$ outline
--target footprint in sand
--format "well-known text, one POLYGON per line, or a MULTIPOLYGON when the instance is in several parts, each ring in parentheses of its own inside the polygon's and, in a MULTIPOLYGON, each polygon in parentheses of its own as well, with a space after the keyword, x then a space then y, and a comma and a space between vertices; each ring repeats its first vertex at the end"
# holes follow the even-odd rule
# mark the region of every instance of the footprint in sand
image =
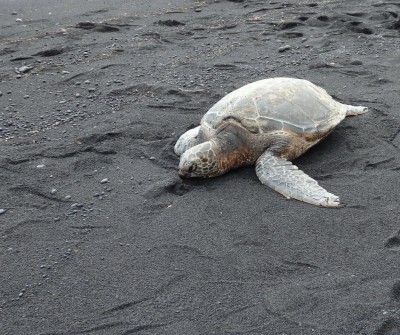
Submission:
MULTIPOLYGON (((385 247, 389 249, 396 250, 400 250, 400 230, 398 231, 387 239, 385 243, 385 247)), ((399 291, 400 289, 400 284, 399 286, 399 291)))

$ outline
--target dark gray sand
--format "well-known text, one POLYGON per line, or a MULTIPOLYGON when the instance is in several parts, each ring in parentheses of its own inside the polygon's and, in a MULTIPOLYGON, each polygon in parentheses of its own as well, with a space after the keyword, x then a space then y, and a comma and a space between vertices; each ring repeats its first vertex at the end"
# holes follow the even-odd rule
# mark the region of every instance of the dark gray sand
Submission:
POLYGON ((0 319, 2 335, 139 334, 203 335, 246 334, 400 335, 400 235, 399 231, 400 115, 400 2, 392 0, 289 1, 231 0, 44 1, 0 0, 0 255, 0 319), (306 78, 323 87, 340 102, 369 106, 369 114, 344 120, 325 141, 294 162, 329 191, 340 196, 346 207, 338 209, 320 208, 282 197, 258 181, 253 167, 239 169, 221 177, 204 180, 180 180, 177 175, 178 160, 172 147, 181 133, 198 124, 203 113, 228 92, 254 80, 275 76, 306 78))

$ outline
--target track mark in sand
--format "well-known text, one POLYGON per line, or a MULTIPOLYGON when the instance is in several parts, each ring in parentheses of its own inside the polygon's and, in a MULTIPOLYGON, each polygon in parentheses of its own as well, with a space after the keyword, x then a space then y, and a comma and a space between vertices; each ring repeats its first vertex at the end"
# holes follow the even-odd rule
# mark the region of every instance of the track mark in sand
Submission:
POLYGON ((177 178, 172 178, 174 179, 162 180, 149 187, 145 193, 145 198, 156 198, 165 194, 171 194, 181 196, 185 194, 190 191, 190 185, 185 184, 181 180, 177 178))
POLYGON ((308 20, 310 18, 308 16, 302 15, 298 17, 299 20, 303 22, 308 20))
POLYGON ((398 14, 392 11, 385 11, 381 12, 377 11, 376 13, 370 14, 362 12, 349 12, 347 13, 329 16, 325 15, 315 15, 312 17, 302 16, 306 19, 304 23, 314 27, 327 27, 335 30, 339 29, 343 32, 371 35, 381 28, 384 28, 390 30, 400 30, 400 20, 398 20, 398 14))
POLYGON ((397 147, 400 149, 400 128, 393 137, 392 135, 393 139, 392 137, 392 143, 397 147))
POLYGON ((90 16, 94 14, 105 13, 109 12, 112 9, 102 8, 104 9, 100 9, 91 11, 81 14, 83 16, 90 16))
POLYGON ((374 169, 391 162, 396 158, 393 157, 389 157, 391 158, 384 159, 374 162, 367 162, 364 169, 367 170, 374 169))
POLYGON ((176 20, 166 19, 168 20, 160 20, 154 23, 164 26, 173 27, 181 26, 185 25, 184 23, 176 20))
POLYGON ((179 180, 180 181, 175 181, 165 186, 165 189, 168 193, 176 195, 181 196, 189 192, 190 190, 190 186, 186 184, 179 180))
POLYGON ((352 78, 354 78, 362 76, 366 76, 370 74, 370 72, 369 71, 359 70, 353 70, 339 69, 336 71, 352 78))
POLYGON ((240 241, 233 243, 233 246, 242 246, 249 247, 264 248, 266 245, 263 243, 259 241, 253 240, 242 240, 244 241, 240 241))
POLYGON ((86 22, 80 22, 76 24, 75 28, 87 30, 91 30, 93 31, 105 33, 108 32, 116 32, 121 30, 117 27, 109 24, 104 23, 86 22))
POLYGON ((332 20, 327 16, 325 15, 319 15, 321 16, 316 17, 317 20, 323 22, 327 22, 332 20))
MULTIPOLYGON (((112 63, 108 64, 100 66, 101 69, 105 69, 113 67, 120 67, 125 68, 130 64, 126 63, 112 63)), ((84 74, 83 72, 82 74, 84 74)))
POLYGON ((154 85, 143 83, 139 83, 141 84, 137 84, 114 89, 107 93, 108 96, 130 95, 136 94, 140 95, 144 95, 153 98, 157 93, 157 95, 162 93, 162 88, 154 85))
POLYGON ((140 299, 130 302, 124 303, 112 308, 102 312, 103 315, 115 312, 119 312, 129 308, 146 301, 153 299, 166 291, 187 277, 186 275, 178 275, 173 277, 150 294, 140 299))
POLYGON ((269 3, 275 5, 278 5, 275 7, 265 7, 257 9, 251 12, 250 13, 250 14, 264 12, 268 12, 273 10, 277 10, 292 7, 295 5, 287 3, 280 5, 279 6, 276 2, 274 3, 269 3))
POLYGON ((290 39, 302 37, 304 36, 304 34, 300 32, 296 32, 294 31, 292 32, 285 32, 278 34, 279 37, 284 38, 290 39))
POLYGON ((218 69, 225 70, 233 70, 237 68, 237 66, 233 64, 215 64, 214 67, 218 69))
POLYGON ((90 135, 89 136, 78 139, 77 142, 80 144, 93 144, 101 142, 115 138, 121 137, 123 135, 122 132, 108 132, 106 133, 98 133, 90 135))
POLYGON ((361 12, 347 12, 346 14, 350 16, 357 17, 364 17, 368 15, 367 13, 361 12))
POLYGON ((388 29, 392 30, 396 30, 400 31, 400 20, 398 20, 392 23, 390 23, 385 27, 388 29))
POLYGON ((35 156, 40 157, 58 159, 73 157, 80 154, 89 152, 95 153, 101 155, 112 155, 117 154, 116 150, 108 148, 101 148, 95 147, 95 145, 106 141, 110 141, 114 139, 123 136, 121 132, 110 132, 102 134, 95 134, 82 138, 76 140, 74 144, 71 144, 66 146, 47 149, 35 156))
POLYGON ((353 32, 365 34, 370 35, 374 33, 374 31, 370 28, 366 27, 364 23, 356 21, 352 21, 347 24, 347 29, 353 32))
MULTIPOLYGON (((63 153, 56 153, 52 154, 50 150, 50 152, 43 152, 39 155, 42 157, 47 158, 61 159, 66 158, 73 157, 79 154, 87 152, 91 152, 96 153, 102 155, 113 155, 117 153, 115 150, 100 150, 94 147, 90 146, 88 147, 77 150, 67 151, 63 153)), ((57 151, 58 152, 60 151, 60 147, 57 151)))
POLYGON ((91 332, 110 329, 115 327, 123 325, 127 325, 127 323, 125 322, 112 322, 114 323, 109 323, 96 326, 93 327, 88 329, 77 332, 72 332, 68 334, 92 333, 91 332))
MULTIPOLYGON (((274 27, 278 30, 285 30, 294 28, 300 25, 303 25, 303 23, 295 21, 283 21, 285 22, 280 22, 274 27)), ((275 23, 271 23, 274 25, 275 25, 275 23)))
POLYGON ((128 330, 121 334, 123 335, 127 335, 132 334, 145 330, 153 329, 163 327, 167 325, 168 325, 168 323, 165 323, 161 324, 150 324, 138 326, 128 330))
POLYGON ((371 20, 376 21, 384 21, 389 20, 394 18, 398 18, 399 15, 396 13, 392 11, 379 11, 373 13, 367 17, 371 20))
POLYGON ((5 229, 3 233, 5 236, 10 235, 15 233, 19 230, 23 229, 27 227, 34 226, 39 226, 40 224, 44 224, 49 225, 53 223, 51 221, 43 220, 37 220, 29 219, 31 220, 27 220, 19 222, 18 222, 12 226, 5 229))
POLYGON ((59 47, 61 48, 53 48, 40 51, 32 55, 32 56, 36 56, 49 57, 58 55, 63 53, 68 50, 68 49, 64 47, 59 47))
POLYGON ((258 305, 259 304, 253 303, 255 304, 251 304, 244 306, 238 307, 232 310, 228 311, 225 313, 219 315, 218 317, 221 318, 227 318, 233 315, 239 314, 252 308, 258 305))
POLYGON ((5 162, 12 165, 16 165, 24 163, 29 161, 31 159, 26 158, 16 159, 11 159, 7 158, 3 160, 5 161, 5 162))
POLYGON ((393 286, 392 285, 391 295, 392 299, 396 301, 400 301, 400 281, 396 281, 398 282, 395 282, 393 286))
POLYGON ((303 267, 310 268, 319 269, 319 267, 310 263, 298 262, 291 261, 285 260, 283 260, 283 263, 289 265, 299 267, 303 267))
POLYGON ((26 193, 37 196, 44 199, 54 201, 60 203, 68 203, 72 201, 50 196, 31 186, 25 185, 19 185, 17 186, 11 187, 10 190, 11 191, 18 193, 26 193))
POLYGON ((394 1, 385 1, 379 2, 375 4, 372 4, 373 7, 387 7, 388 5, 392 5, 400 7, 400 3, 396 2, 398 1, 392 0, 394 1))
POLYGON ((400 251, 400 230, 398 231, 387 239, 385 243, 385 247, 392 250, 396 250, 400 251))
POLYGON ((159 105, 153 104, 147 104, 146 106, 150 108, 165 109, 177 109, 187 111, 199 111, 200 109, 196 107, 190 107, 173 105, 163 104, 159 105))
POLYGON ((102 314, 106 314, 116 312, 118 312, 134 306, 141 303, 149 300, 153 298, 150 297, 146 297, 135 301, 130 302, 119 305, 103 312, 102 314))
POLYGON ((330 68, 334 68, 336 67, 335 64, 331 63, 319 62, 318 63, 314 63, 310 65, 309 64, 309 69, 313 69, 330 68))
POLYGON ((164 244, 159 246, 151 248, 148 252, 149 253, 160 250, 165 249, 182 254, 196 256, 200 258, 215 261, 215 258, 203 254, 203 253, 199 248, 187 245, 173 244, 164 244))
POLYGON ((393 318, 388 318, 390 319, 385 320, 381 325, 374 333, 374 335, 396 335, 400 334, 400 325, 399 321, 393 318))
MULTIPOLYGON (((15 61, 19 61, 33 59, 33 57, 31 56, 20 56, 15 58, 14 58, 10 60, 11 62, 15 61)), ((2 55, 2 53, 0 50, 0 55, 2 55)), ((12 52, 14 52, 18 51, 16 50, 14 51, 12 52)))
MULTIPOLYGON (((8 47, 7 49, 7 47, 3 49, 0 49, 0 56, 2 56, 17 52, 19 50, 11 48, 8 47)), ((25 58, 23 59, 17 59, 21 57, 16 57, 18 58, 14 58, 10 59, 10 61, 21 60, 25 60, 25 58)), ((33 58, 31 57, 29 58, 27 59, 29 59, 33 58)))
POLYGON ((88 71, 84 72, 78 73, 69 77, 62 81, 65 83, 80 77, 83 76, 87 75, 90 72, 88 71))
POLYGON ((316 17, 310 17, 304 16, 302 17, 307 19, 308 20, 304 20, 307 25, 311 27, 320 28, 326 27, 329 26, 329 25, 332 20, 331 18, 325 15, 321 15, 316 17))
POLYGON ((112 226, 101 226, 87 225, 79 226, 73 225, 69 227, 73 229, 81 230, 88 229, 86 230, 99 229, 110 229, 114 227, 112 226))
POLYGON ((3 169, 11 172, 15 172, 15 168, 12 167, 31 161, 27 158, 15 159, 3 158, 5 159, 0 159, 0 169, 3 169))
POLYGON ((99 155, 92 155, 86 154, 88 155, 83 155, 78 159, 73 161, 71 164, 73 171, 87 172, 90 176, 94 170, 98 168, 98 166, 102 166, 112 164, 113 160, 113 159, 107 156, 99 155))

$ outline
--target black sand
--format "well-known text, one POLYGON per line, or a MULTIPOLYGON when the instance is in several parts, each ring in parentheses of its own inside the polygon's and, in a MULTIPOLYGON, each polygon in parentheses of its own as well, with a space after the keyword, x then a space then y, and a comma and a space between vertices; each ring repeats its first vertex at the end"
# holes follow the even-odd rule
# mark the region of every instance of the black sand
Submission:
POLYGON ((44 1, 0 0, 0 223, 1 239, 0 306, 1 334, 164 334, 291 334, 359 334, 400 335, 399 127, 400 123, 400 3, 396 1, 245 1, 181 0, 159 1, 44 1), (326 140, 295 162, 300 168, 318 180, 327 190, 340 196, 346 207, 338 209, 325 209, 286 199, 259 183, 253 167, 244 168, 215 179, 181 181, 177 175, 178 160, 172 148, 180 134, 197 124, 208 108, 229 91, 256 80, 275 76, 303 77, 323 87, 340 102, 370 106, 369 114, 345 120, 326 140))

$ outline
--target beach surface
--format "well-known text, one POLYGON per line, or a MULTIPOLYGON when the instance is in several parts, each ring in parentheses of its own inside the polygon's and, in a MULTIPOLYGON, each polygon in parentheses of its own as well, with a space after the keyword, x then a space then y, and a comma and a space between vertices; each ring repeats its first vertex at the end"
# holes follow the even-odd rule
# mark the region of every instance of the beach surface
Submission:
POLYGON ((129 335, 311 335, 400 335, 400 226, 399 222, 400 126, 400 2, 375 0, 356 1, 162 0, 105 1, 95 0, 44 1, 0 0, 0 333, 6 335, 129 335), (309 79, 342 103, 369 106, 368 114, 345 119, 329 137, 294 162, 346 205, 337 209, 322 208, 287 199, 260 183, 253 167, 243 167, 218 178, 183 180, 177 176, 178 159, 172 150, 180 134, 197 125, 206 111, 227 93, 255 80, 280 76, 309 79))

